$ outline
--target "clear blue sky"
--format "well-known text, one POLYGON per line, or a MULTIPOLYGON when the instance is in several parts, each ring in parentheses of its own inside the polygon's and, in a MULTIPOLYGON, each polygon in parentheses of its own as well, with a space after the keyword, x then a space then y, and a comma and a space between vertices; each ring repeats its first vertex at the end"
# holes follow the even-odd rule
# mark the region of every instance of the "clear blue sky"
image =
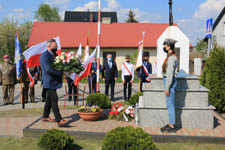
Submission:
MULTIPOLYGON (((197 41, 197 38, 203 38, 205 29, 205 20, 211 17, 215 19, 219 14, 222 9, 225 5, 225 0, 173 0, 173 7, 174 21, 183 31, 191 40, 194 45, 197 41)), ((47 3, 53 6, 57 6, 60 10, 60 14, 63 18, 65 10, 77 10, 81 11, 90 10, 97 10, 97 4, 98 0, 0 0, 0 22, 6 18, 17 20, 21 23, 25 21, 34 21, 34 13, 42 3, 47 3)), ((131 9, 135 10, 137 15, 137 19, 141 22, 166 23, 168 23, 168 0, 102 0, 102 9, 105 11, 117 11, 120 23, 126 19, 128 10, 131 9)))

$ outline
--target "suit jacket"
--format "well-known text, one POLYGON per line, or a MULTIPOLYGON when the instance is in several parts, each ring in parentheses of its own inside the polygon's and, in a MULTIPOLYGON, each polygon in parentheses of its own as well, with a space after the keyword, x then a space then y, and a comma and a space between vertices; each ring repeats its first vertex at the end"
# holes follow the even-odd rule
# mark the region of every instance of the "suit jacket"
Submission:
POLYGON ((111 80, 115 78, 118 78, 118 72, 116 63, 113 61, 112 60, 112 65, 111 69, 108 63, 108 61, 105 61, 103 64, 102 73, 102 77, 106 79, 107 80, 111 80))
POLYGON ((0 83, 1 81, 3 85, 12 85, 16 84, 16 66, 12 64, 8 63, 4 63, 0 64, 0 83))
POLYGON ((44 52, 40 58, 40 62, 42 70, 42 80, 43 88, 50 89, 58 89, 62 87, 62 77, 63 73, 52 68, 52 64, 54 63, 54 56, 47 50, 48 51, 44 52))
MULTIPOLYGON (((138 73, 138 77, 144 80, 148 77, 145 72, 142 66, 140 69, 139 67, 138 73)), ((151 63, 147 62, 146 68, 147 68, 149 74, 152 74, 152 67, 151 63)), ((144 62, 143 63, 144 65, 144 62)))

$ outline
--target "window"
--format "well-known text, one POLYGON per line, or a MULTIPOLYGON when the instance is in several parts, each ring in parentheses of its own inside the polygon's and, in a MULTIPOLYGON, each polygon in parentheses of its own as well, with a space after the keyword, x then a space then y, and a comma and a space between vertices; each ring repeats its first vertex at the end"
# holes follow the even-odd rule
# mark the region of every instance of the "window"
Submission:
POLYGON ((223 34, 224 36, 225 34, 225 21, 223 25, 223 31, 224 29, 223 34))

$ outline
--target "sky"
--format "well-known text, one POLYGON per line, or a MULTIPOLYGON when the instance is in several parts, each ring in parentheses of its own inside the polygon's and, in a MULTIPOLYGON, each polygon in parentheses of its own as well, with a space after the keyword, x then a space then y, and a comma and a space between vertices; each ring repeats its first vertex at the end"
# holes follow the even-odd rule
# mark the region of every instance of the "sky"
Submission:
MULTIPOLYGON (((215 20, 224 7, 225 5, 225 0, 173 0, 173 11, 174 21, 189 38, 192 44, 195 45, 199 39, 204 38, 205 34, 206 19, 213 18, 215 22, 215 20)), ((16 20, 20 23, 27 21, 35 21, 35 12, 42 3, 45 3, 59 8, 61 17, 64 18, 64 14, 65 10, 74 11, 88 11, 86 10, 94 11, 98 11, 98 0, 0 0, 0 21, 1 21, 7 18, 16 20)), ((102 0, 102 11, 116 11, 118 16, 119 22, 124 22, 127 17, 129 9, 131 9, 135 11, 138 22, 153 23, 168 23, 169 14, 168 16, 169 9, 168 4, 168 0, 102 0)))

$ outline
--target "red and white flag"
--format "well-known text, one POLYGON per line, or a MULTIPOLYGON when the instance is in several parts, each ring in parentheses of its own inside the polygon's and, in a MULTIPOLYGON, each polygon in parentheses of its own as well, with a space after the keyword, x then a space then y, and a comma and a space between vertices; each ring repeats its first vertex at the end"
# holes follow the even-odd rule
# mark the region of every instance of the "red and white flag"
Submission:
MULTIPOLYGON (((42 54, 43 53, 47 50, 47 41, 44 41, 44 42, 34 45, 25 51, 23 54, 24 55, 27 62, 27 67, 41 66, 40 65, 40 57, 42 54)), ((59 37, 54 38, 56 41, 58 47, 57 54, 60 55, 61 55, 61 48, 60 41, 59 37)))
POLYGON ((143 59, 142 61, 143 53, 143 41, 140 41, 139 44, 138 51, 138 55, 136 63, 136 70, 143 66, 143 59))
POLYGON ((80 80, 81 80, 86 77, 88 77, 88 76, 90 73, 93 59, 96 54, 96 48, 93 53, 87 58, 88 59, 84 61, 83 66, 85 68, 83 72, 82 71, 79 75, 75 75, 74 85, 76 85, 77 86, 80 80))
POLYGON ((85 49, 85 54, 84 61, 86 61, 88 59, 89 55, 89 40, 87 36, 87 40, 86 43, 87 41, 85 49))
POLYGON ((82 56, 82 44, 80 43, 78 50, 76 55, 80 57, 82 56))
MULTIPOLYGON (((47 50, 47 41, 40 43, 33 46, 26 50, 23 54, 25 57, 25 67, 28 77, 30 80, 31 81, 30 86, 33 87, 35 82, 35 77, 32 76, 30 72, 29 67, 41 66, 40 65, 40 57, 42 54, 43 53, 47 50)), ((59 37, 54 38, 56 41, 58 47, 57 54, 60 55, 61 55, 61 48, 60 41, 59 37)))

